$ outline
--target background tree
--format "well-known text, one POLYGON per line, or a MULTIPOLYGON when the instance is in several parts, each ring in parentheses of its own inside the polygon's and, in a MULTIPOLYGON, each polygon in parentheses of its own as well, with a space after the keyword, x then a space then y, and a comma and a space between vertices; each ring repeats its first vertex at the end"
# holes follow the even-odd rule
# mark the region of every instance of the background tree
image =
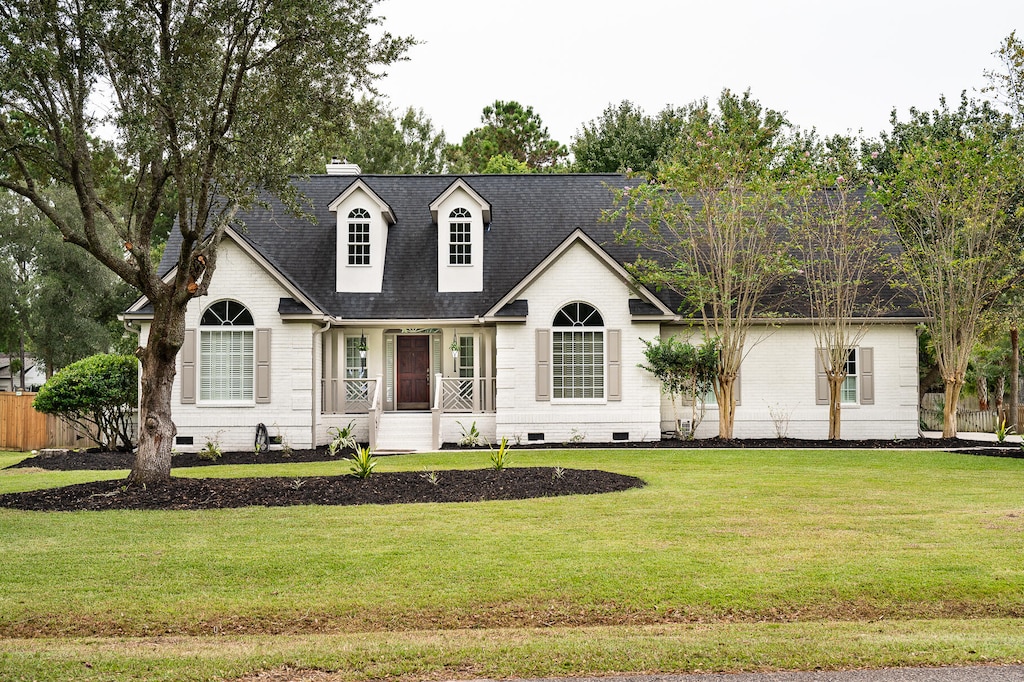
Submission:
POLYGON ((583 125, 570 144, 574 160, 572 166, 575 172, 593 173, 630 171, 651 176, 657 174, 657 165, 660 160, 669 156, 674 142, 681 129, 685 112, 669 106, 653 117, 645 114, 639 107, 626 99, 615 106, 610 104, 598 118, 583 125))
POLYGON ((506 155, 524 164, 533 171, 552 171, 569 155, 566 147, 551 138, 546 126, 530 106, 525 107, 518 102, 497 100, 491 105, 484 107, 481 119, 482 126, 467 133, 459 145, 450 145, 445 153, 449 171, 456 173, 482 173, 492 157, 506 155))
MULTIPOLYGON (((45 366, 47 375, 64 366, 89 355, 109 351, 124 331, 116 317, 132 300, 130 288, 83 250, 66 248, 60 234, 34 206, 17 195, 5 193, 0 196, 0 259, 11 276, 0 285, 10 292, 10 313, 2 316, 4 327, 14 324, 13 346, 0 346, 6 350, 20 349, 23 363, 25 353, 31 353, 45 366)), ((73 194, 65 190, 56 190, 48 193, 55 210, 73 222, 75 209, 73 194)))
POLYGON ((216 269, 218 245, 239 207, 253 203, 260 189, 294 200, 286 172, 291 153, 290 135, 316 121, 336 120, 352 109, 354 91, 371 89, 380 66, 398 59, 410 42, 376 29, 375 0, 213 0, 203 3, 108 1, 104 3, 30 0, 8 0, 0 9, 0 186, 28 198, 60 231, 64 240, 87 251, 149 300, 154 309, 149 338, 136 352, 142 363, 139 447, 129 480, 141 483, 169 480, 174 429, 170 399, 177 354, 183 342, 185 309, 191 299, 205 294, 216 269), (154 233, 173 186, 176 226, 182 237, 173 277, 164 282, 152 259, 154 233), (56 184, 74 189, 78 220, 70 221, 51 206, 46 191, 56 184), (94 137, 104 123, 116 139, 116 156, 111 157, 94 137), (101 120, 95 112, 97 105, 109 113, 101 120))
POLYGON ((848 360, 868 329, 866 318, 880 314, 887 302, 881 299, 880 286, 889 280, 886 270, 886 241, 877 207, 867 192, 867 176, 859 169, 857 143, 849 137, 836 136, 805 153, 806 165, 798 189, 793 194, 793 217, 790 233, 794 249, 800 260, 798 278, 805 283, 817 353, 816 359, 828 383, 829 419, 828 439, 841 438, 842 389, 848 373, 848 360))
POLYGON ((682 313, 702 319, 705 335, 720 343, 721 355, 714 389, 719 408, 719 437, 732 438, 736 404, 733 387, 747 348, 748 336, 756 320, 768 314, 768 293, 792 271, 781 224, 783 190, 789 186, 783 167, 785 117, 779 112, 763 108, 748 92, 737 96, 726 89, 718 99, 716 112, 704 100, 688 108, 678 144, 668 162, 662 165, 655 182, 625 189, 618 198, 619 208, 610 217, 624 217, 626 224, 619 238, 663 257, 639 259, 629 267, 631 274, 644 284, 673 289, 684 299, 682 313))
POLYGON ((379 100, 363 98, 352 114, 338 125, 318 130, 307 130, 299 135, 295 161, 292 167, 294 172, 308 174, 323 173, 325 164, 333 158, 344 159, 359 166, 364 173, 396 174, 431 174, 443 171, 443 156, 447 145, 444 132, 435 130, 431 120, 423 111, 408 107, 400 117, 379 100))
POLYGON ((1020 273, 1020 248, 1016 231, 1019 221, 1013 206, 1014 187, 1021 169, 1019 153, 1013 139, 1003 136, 989 123, 972 118, 948 136, 913 140, 898 149, 889 148, 892 169, 881 176, 877 196, 892 220, 903 249, 898 264, 927 319, 937 365, 945 385, 943 437, 957 436, 956 411, 969 360, 984 318, 1020 273))
MULTIPOLYGON (((1014 135, 1019 139, 1024 136, 1024 42, 1017 38, 1014 31, 1004 40, 996 54, 1003 65, 1003 71, 991 71, 986 73, 990 84, 987 90, 995 93, 997 99, 1008 107, 1014 123, 1014 135)), ((1008 425, 1020 432, 1019 415, 1020 397, 1019 393, 1020 379, 1019 375, 1020 353, 1019 337, 1020 321, 1022 313, 1021 294, 1019 290, 1011 293, 1008 302, 1007 329, 1010 343, 1009 364, 1009 385, 1008 425)), ((1024 201, 1024 179, 1018 181, 1017 205, 1024 201)), ((1018 142, 1019 148, 1024 149, 1024 142, 1018 142)))

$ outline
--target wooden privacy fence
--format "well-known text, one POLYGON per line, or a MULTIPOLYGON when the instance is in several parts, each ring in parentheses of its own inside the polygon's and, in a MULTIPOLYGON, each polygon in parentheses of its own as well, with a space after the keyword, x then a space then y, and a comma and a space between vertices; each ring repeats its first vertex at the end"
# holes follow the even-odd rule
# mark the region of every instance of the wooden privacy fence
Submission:
POLYGON ((9 392, 0 392, 0 450, 15 450, 26 451, 52 447, 91 447, 96 443, 78 428, 67 423, 53 415, 46 415, 35 410, 31 404, 37 394, 28 392, 19 393, 9 392))

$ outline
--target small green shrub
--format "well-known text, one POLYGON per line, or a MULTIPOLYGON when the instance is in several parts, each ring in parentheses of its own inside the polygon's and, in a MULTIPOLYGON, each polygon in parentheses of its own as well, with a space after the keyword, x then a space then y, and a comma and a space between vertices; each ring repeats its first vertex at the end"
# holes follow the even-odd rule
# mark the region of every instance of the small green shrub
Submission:
POLYGON ((207 436, 205 444, 202 450, 197 453, 197 458, 208 461, 217 461, 223 454, 218 434, 211 436, 207 436))
POLYGON ((346 426, 341 428, 333 427, 328 430, 328 435, 331 436, 331 440, 328 444, 328 451, 330 456, 335 456, 340 452, 346 449, 357 450, 358 444, 353 432, 355 424, 354 419, 346 426))
POLYGON ((355 453, 351 457, 347 458, 353 464, 350 468, 351 475, 361 479, 365 479, 369 477, 377 463, 369 447, 357 448, 355 453))
POLYGON ((508 445, 508 438, 503 436, 497 450, 492 449, 490 456, 491 466, 494 470, 499 471, 503 470, 508 466, 510 458, 509 454, 511 449, 508 445))
POLYGON ((1013 427, 1007 427, 1005 418, 1001 420, 997 420, 994 432, 998 442, 1003 443, 1008 435, 1015 433, 1013 427))
POLYGON ((85 358, 60 370, 43 385, 32 404, 37 411, 52 414, 82 428, 87 434, 98 433, 97 445, 128 451, 133 447, 132 413, 138 402, 138 361, 134 356, 100 354, 85 358))
POLYGON ((472 447, 478 446, 482 441, 481 435, 474 420, 468 429, 460 422, 456 421, 462 432, 462 437, 459 443, 461 446, 472 447))

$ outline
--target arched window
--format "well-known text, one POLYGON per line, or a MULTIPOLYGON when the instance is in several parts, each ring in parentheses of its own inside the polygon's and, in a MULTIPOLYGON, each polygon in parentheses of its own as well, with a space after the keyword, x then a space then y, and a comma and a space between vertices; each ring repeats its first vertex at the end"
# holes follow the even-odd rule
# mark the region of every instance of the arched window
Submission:
POLYGON ((581 302, 573 302, 561 308, 554 316, 552 334, 552 399, 603 399, 605 395, 605 359, 604 322, 600 313, 591 305, 581 302))
POLYGON ((370 265, 370 213, 362 208, 355 208, 348 214, 348 265, 370 265))
POLYGON ((254 397, 254 322, 250 311, 240 303, 230 300, 221 300, 210 305, 203 313, 200 323, 200 385, 199 396, 201 401, 252 401, 254 397))
POLYGON ((458 207, 451 211, 449 217, 449 265, 472 265, 471 223, 471 214, 466 208, 458 207))

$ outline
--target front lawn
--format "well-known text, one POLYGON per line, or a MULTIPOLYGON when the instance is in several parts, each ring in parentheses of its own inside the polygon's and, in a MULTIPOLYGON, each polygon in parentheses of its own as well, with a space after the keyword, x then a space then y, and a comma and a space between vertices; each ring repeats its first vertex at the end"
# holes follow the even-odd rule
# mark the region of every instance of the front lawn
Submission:
MULTIPOLYGON (((202 679, 281 665, 342 668, 350 678, 405 674, 543 675, 642 670, 735 669, 942 663, 1021 659, 1024 640, 1024 461, 922 451, 515 450, 513 465, 597 468, 642 477, 648 486, 627 492, 518 501, 377 506, 253 508, 196 512, 102 512, 42 513, 0 510, 0 651, 0 677, 11 677, 33 660, 31 677, 63 678, 89 652, 128 676, 202 679), (189 664, 174 655, 175 647, 203 649, 211 636, 225 648, 189 664), (831 652, 818 630, 837 638, 831 652), (354 654, 374 662, 355 666, 354 654), (435 652, 429 641, 449 642, 435 652)), ((177 476, 329 475, 348 471, 343 462, 208 468, 174 471, 177 476)), ((441 471, 446 468, 487 466, 487 453, 447 452, 383 458, 377 470, 441 471)), ((0 492, 123 476, 125 472, 44 472, 23 469, 0 471, 0 492)), ((75 673, 102 678, 100 663, 75 673)), ((0 466, 18 457, 0 454, 0 466)))

